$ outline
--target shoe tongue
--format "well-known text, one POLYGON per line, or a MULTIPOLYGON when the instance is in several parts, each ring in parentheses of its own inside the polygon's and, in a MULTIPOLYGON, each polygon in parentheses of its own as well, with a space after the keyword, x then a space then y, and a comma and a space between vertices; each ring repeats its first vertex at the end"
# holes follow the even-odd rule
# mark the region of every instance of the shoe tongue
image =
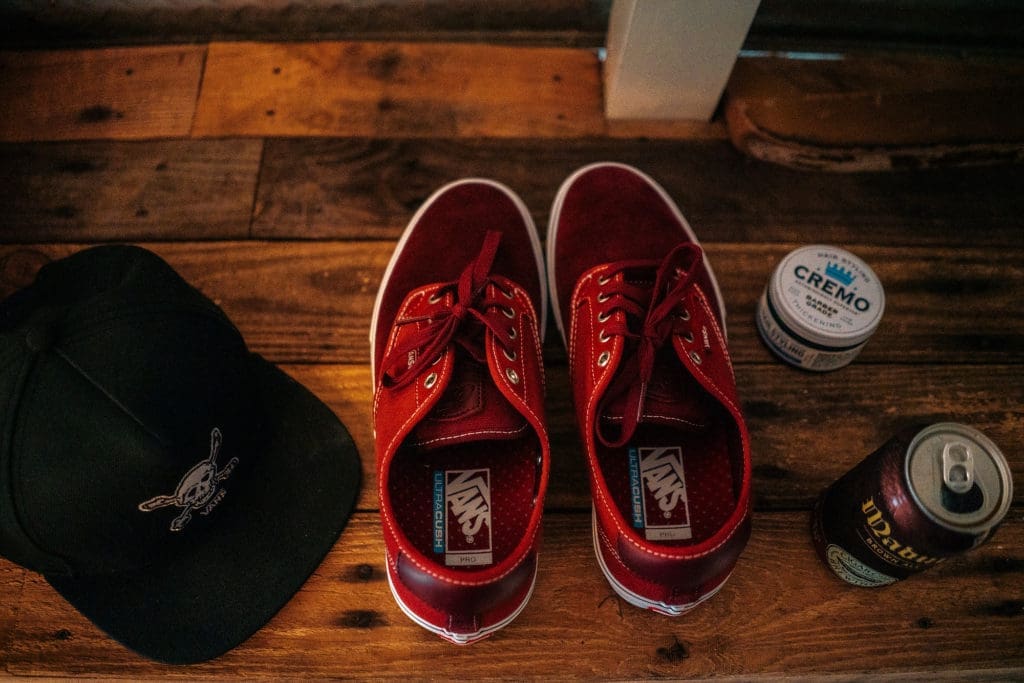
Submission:
MULTIPOLYGON (((686 430, 700 431, 706 428, 708 420, 707 393, 683 366, 669 343, 657 352, 654 367, 638 423, 664 425, 686 430)), ((608 401, 601 416, 602 420, 615 424, 621 424, 625 413, 627 392, 623 392, 618 396, 608 401)))
POLYGON ((410 436, 410 444, 427 450, 474 441, 517 439, 527 427, 526 419, 515 410, 490 378, 486 368, 460 352, 456 352, 455 368, 443 395, 423 420, 415 427, 410 436))

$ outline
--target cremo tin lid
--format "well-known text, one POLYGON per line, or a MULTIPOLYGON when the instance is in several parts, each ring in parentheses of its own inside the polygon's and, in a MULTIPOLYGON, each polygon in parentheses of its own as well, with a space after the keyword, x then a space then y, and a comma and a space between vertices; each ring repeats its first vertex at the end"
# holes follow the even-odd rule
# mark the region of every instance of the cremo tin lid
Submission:
POLYGON ((830 348, 840 349, 854 347, 866 341, 879 325, 885 306, 884 291, 876 274, 864 261, 846 250, 826 245, 809 245, 795 250, 786 255, 773 272, 769 285, 770 304, 782 323, 804 340, 830 348))
POLYGON ((946 422, 927 426, 915 436, 908 448, 905 466, 905 474, 912 497, 928 517, 945 528, 962 533, 980 534, 997 525, 1007 513, 1012 499, 1012 480, 1007 461, 997 446, 978 430, 961 424, 946 422))

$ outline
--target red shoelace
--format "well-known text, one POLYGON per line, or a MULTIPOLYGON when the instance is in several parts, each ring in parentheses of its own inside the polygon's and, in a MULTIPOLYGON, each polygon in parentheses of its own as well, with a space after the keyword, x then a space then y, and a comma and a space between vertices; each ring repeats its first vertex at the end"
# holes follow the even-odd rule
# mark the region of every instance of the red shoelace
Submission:
POLYGON ((606 406, 625 395, 625 407, 620 433, 614 437, 607 435, 599 420, 596 431, 598 438, 606 447, 621 447, 631 439, 643 413, 647 390, 653 372, 658 351, 675 335, 691 335, 689 324, 690 315, 682 305, 683 295, 693 284, 702 262, 702 249, 693 243, 684 243, 673 249, 658 266, 653 286, 639 282, 635 273, 645 266, 650 271, 650 265, 628 262, 620 264, 616 271, 600 279, 610 288, 599 296, 598 321, 609 321, 604 333, 610 336, 622 336, 626 338, 622 362, 599 406, 599 414, 603 414, 606 406))
POLYGON ((466 267, 457 280, 440 284, 431 297, 431 302, 438 302, 450 292, 455 292, 450 306, 429 315, 407 317, 396 320, 396 325, 428 323, 391 352, 384 363, 383 381, 386 386, 400 388, 412 382, 423 371, 435 362, 451 343, 458 343, 475 361, 486 364, 484 345, 485 330, 489 329, 510 357, 515 358, 511 343, 515 336, 515 330, 508 325, 509 312, 514 316, 514 310, 507 305, 511 296, 493 281, 490 273, 502 235, 499 231, 487 231, 480 252, 466 267), (500 299, 493 291, 501 292, 500 299))

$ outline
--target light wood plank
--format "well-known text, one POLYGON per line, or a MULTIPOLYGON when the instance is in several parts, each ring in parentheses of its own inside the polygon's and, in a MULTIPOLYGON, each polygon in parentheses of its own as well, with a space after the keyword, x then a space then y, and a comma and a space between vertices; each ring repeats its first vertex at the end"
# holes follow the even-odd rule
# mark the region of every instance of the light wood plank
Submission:
POLYGON ((675 199, 703 241, 770 243, 824 241, 841 245, 1019 246, 1024 203, 1024 166, 936 170, 920 173, 844 175, 802 172, 750 160, 722 141, 636 141, 606 139, 562 140, 555 144, 545 140, 408 140, 359 138, 355 139, 273 139, 267 141, 253 225, 254 236, 270 238, 397 238, 421 202, 445 182, 472 176, 492 178, 508 185, 523 198, 542 234, 546 231, 549 211, 559 186, 573 171, 589 163, 613 160, 631 164, 653 176, 675 199))
POLYGON ((93 50, 18 52, 0 52, 0 70, 4 75, 0 82, 0 141, 91 139, 129 139, 187 136, 191 125, 206 47, 184 45, 93 50))
MULTIPOLYGON (((220 304, 242 330, 251 347, 276 362, 329 362, 366 363, 368 358, 368 329, 378 284, 395 245, 392 241, 313 242, 146 243, 185 277, 220 304)), ((863 247, 853 250, 875 268, 887 292, 886 310, 879 329, 863 350, 856 363, 1019 363, 1024 357, 1024 318, 1006 313, 1019 310, 1024 294, 1024 252, 1020 249, 964 249, 863 247)), ((703 244, 717 273, 728 311, 730 353, 736 363, 772 363, 776 360, 761 341, 754 323, 755 304, 776 263, 797 244, 728 244, 709 242, 703 244)), ((63 244, 9 245, 0 247, 0 295, 28 284, 41 264, 81 249, 83 245, 63 244)), ((555 332, 549 332, 547 351, 550 362, 564 357, 555 332)))
POLYGON ((5 207, 0 222, 0 240, 11 242, 62 240, 240 239, 248 237, 254 195, 263 144, 261 140, 233 140, 118 142, 102 141, 45 145, 23 144, 0 145, 0 203, 5 207))
POLYGON ((528 49, 465 44, 319 43, 260 44, 262 43, 214 43, 210 44, 193 133, 197 137, 233 135, 286 136, 290 135, 471 136, 576 136, 597 134, 603 130, 597 58, 587 51, 546 48, 528 49))
POLYGON ((752 539, 736 570, 720 594, 683 618, 671 619, 622 604, 610 591, 592 557, 589 514, 548 514, 537 587, 529 605, 514 623, 487 640, 469 647, 454 647, 418 627, 399 611, 386 586, 378 518, 373 514, 356 514, 331 553, 302 590, 266 627, 237 649, 216 660, 184 670, 148 662, 109 639, 65 603, 39 576, 31 575, 19 602, 22 610, 7 656, 8 671, 17 675, 150 677, 165 675, 257 677, 450 678, 508 677, 514 661, 516 678, 587 678, 813 676, 825 673, 879 677, 910 671, 927 678, 979 670, 1016 678, 1024 671, 1024 641, 1020 640, 1024 584, 1024 525, 1015 515, 988 544, 895 586, 880 590, 856 588, 835 580, 814 555, 808 536, 806 514, 782 513, 756 515, 752 539))
POLYGON ((10 650, 11 643, 20 607, 20 599, 27 572, 19 566, 0 558, 0 613, 0 672, 5 671, 5 663, 10 650))

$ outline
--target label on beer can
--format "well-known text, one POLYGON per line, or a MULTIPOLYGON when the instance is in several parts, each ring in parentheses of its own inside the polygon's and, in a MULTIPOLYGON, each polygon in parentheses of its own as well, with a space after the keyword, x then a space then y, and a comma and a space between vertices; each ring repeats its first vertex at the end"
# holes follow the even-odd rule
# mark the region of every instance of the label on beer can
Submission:
POLYGON ((836 544, 829 544, 826 549, 826 558, 831 569, 841 578, 851 584, 866 587, 877 587, 895 583, 897 579, 876 570, 867 565, 836 544))

